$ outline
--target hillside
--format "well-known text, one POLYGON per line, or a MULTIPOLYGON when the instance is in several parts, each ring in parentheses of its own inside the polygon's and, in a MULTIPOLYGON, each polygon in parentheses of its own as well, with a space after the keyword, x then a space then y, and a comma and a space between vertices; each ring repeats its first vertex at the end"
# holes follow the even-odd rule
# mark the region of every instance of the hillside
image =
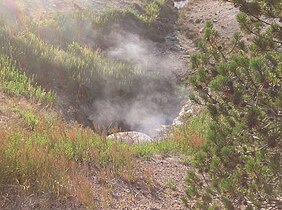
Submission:
MULTIPOLYGON (((222 117, 218 120, 213 114, 214 108, 219 102, 209 105, 211 97, 214 101, 220 98, 216 94, 219 85, 215 82, 206 83, 201 76, 210 79, 215 75, 201 72, 208 65, 212 65, 206 72, 216 67, 221 54, 211 50, 218 40, 209 42, 212 47, 201 46, 200 38, 211 34, 220 37, 219 41, 221 45, 216 47, 221 53, 221 46, 231 49, 227 56, 235 51, 234 34, 242 26, 235 19, 240 10, 231 3, 214 0, 173 1, 169 0, 100 1, 52 0, 18 0, 14 1, 2 0, 0 6, 0 209, 219 209, 234 209, 217 194, 210 190, 208 182, 213 181, 213 174, 207 177, 209 160, 213 166, 217 163, 221 173, 224 168, 214 157, 219 154, 226 154, 226 160, 235 159, 231 149, 223 152, 219 149, 208 151, 207 147, 214 149, 210 139, 222 140, 222 136, 212 133, 215 122, 225 122, 222 117), (208 28, 207 20, 213 23, 213 29, 208 28), (210 51, 212 56, 205 56, 210 51), (208 167, 204 171, 200 167, 208 167), (198 202, 203 197, 203 203, 198 202), (209 191, 213 197, 208 196, 209 191), (196 184, 199 191, 195 190, 196 184)), ((237 196, 234 202, 235 210, 248 208, 248 203, 241 201, 240 187, 240 200, 237 196)), ((275 93, 280 86, 281 82, 278 71, 275 81, 275 93)), ((242 36, 243 41, 249 44, 254 34, 242 36)), ((222 191, 228 198, 234 196, 226 186, 222 191)), ((281 122, 278 120, 275 132, 279 135, 281 122)), ((279 104, 279 95, 269 91, 278 99, 271 105, 279 104)), ((248 130, 242 126, 234 127, 238 130, 248 130)), ((256 177, 252 172, 246 176, 242 171, 243 176, 256 177)), ((218 74, 227 74, 219 67, 218 74)), ((265 78, 274 78, 276 74, 272 73, 265 78)), ((281 64, 273 65, 281 70, 281 64)), ((282 197, 277 196, 273 200, 278 200, 282 197)), ((276 120, 280 118, 279 109, 276 120)), ((228 180, 223 178, 218 183, 228 180)), ((211 186, 217 189, 217 184, 211 186)), ((246 52, 242 49, 239 53, 246 52)), ((236 176, 242 175, 236 172, 236 176)))

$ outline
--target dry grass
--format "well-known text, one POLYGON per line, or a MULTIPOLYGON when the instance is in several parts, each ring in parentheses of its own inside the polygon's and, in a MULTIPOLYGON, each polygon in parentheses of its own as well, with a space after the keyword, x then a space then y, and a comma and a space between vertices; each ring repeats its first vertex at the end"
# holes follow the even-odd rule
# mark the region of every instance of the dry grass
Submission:
POLYGON ((109 180, 118 179, 129 185, 134 185, 138 182, 141 183, 146 191, 150 191, 154 185, 152 178, 152 169, 145 170, 140 175, 140 171, 136 175, 136 161, 140 156, 144 157, 148 160, 155 154, 172 154, 178 152, 180 147, 175 141, 163 141, 155 144, 131 145, 106 140, 105 136, 96 134, 91 130, 83 127, 76 123, 68 124, 51 108, 44 108, 43 105, 31 103, 25 98, 13 97, 4 97, 5 114, 13 117, 7 123, 6 127, 0 126, 0 196, 4 195, 9 200, 13 200, 13 197, 18 193, 20 198, 26 198, 21 194, 30 195, 36 195, 42 193, 49 194, 58 198, 72 198, 81 203, 86 207, 92 208, 103 205, 110 206, 112 197, 111 193, 112 185, 109 180), (93 182, 93 177, 99 181, 93 182))
POLYGON ((112 205, 113 201, 112 192, 114 180, 122 180, 122 182, 131 186, 140 185, 145 191, 153 193, 155 186, 153 175, 153 168, 148 168, 141 173, 138 169, 136 162, 140 156, 144 157, 148 159, 155 154, 172 154, 181 151, 182 147, 179 141, 165 141, 154 144, 136 145, 128 145, 117 142, 108 141, 102 136, 96 134, 91 130, 74 123, 71 125, 65 123, 58 114, 54 113, 51 109, 45 110, 35 104, 21 103, 17 103, 16 109, 12 107, 13 102, 5 102, 11 108, 6 112, 13 112, 17 116, 13 121, 9 122, 8 127, 0 127, 0 196, 5 195, 6 200, 13 200, 13 196, 19 194, 21 198, 25 198, 23 194, 27 196, 36 195, 42 193, 52 195, 53 199, 65 198, 66 199, 72 198, 76 202, 80 203, 86 208, 93 209, 102 207, 106 209, 112 205), (36 123, 31 123, 29 119, 36 119, 36 123))
POLYGON ((173 135, 173 140, 177 142, 182 151, 185 151, 193 149, 197 149, 204 145, 205 141, 206 141, 206 137, 208 130, 209 125, 211 121, 211 119, 209 115, 206 111, 202 111, 199 116, 192 117, 188 119, 187 120, 184 124, 177 129, 174 130, 173 135))
POLYGON ((205 142, 205 141, 204 137, 200 135, 195 133, 196 134, 193 134, 190 138, 190 142, 191 146, 193 146, 195 148, 199 148, 203 146, 205 142))
MULTIPOLYGON (((26 121, 21 119, 22 128, 14 127, 11 124, 8 129, 0 127, 0 191, 2 192, 9 186, 15 187, 21 191, 29 193, 43 192, 52 193, 58 196, 63 196, 68 195, 76 198, 86 206, 91 207, 95 205, 92 185, 88 178, 88 171, 87 166, 91 163, 96 169, 99 174, 111 174, 117 176, 125 177, 129 180, 132 179, 132 169, 134 158, 134 153, 130 150, 128 146, 117 143, 109 142, 102 137, 98 136, 88 129, 85 129, 78 125, 69 126, 60 120, 56 120, 54 124, 47 121, 39 114, 40 123, 36 124, 32 129, 25 127, 26 121)), ((107 175, 104 179, 107 180, 107 175)))

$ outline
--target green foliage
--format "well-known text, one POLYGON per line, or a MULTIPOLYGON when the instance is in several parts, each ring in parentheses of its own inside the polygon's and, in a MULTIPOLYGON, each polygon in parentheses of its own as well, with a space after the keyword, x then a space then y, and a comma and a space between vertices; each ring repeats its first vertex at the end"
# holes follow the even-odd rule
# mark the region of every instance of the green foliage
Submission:
MULTIPOLYGON (((105 28, 108 27, 112 25, 117 21, 122 19, 127 15, 128 15, 130 11, 129 10, 114 9, 110 9, 106 10, 99 15, 95 15, 89 11, 87 12, 81 12, 81 14, 88 15, 92 15, 93 23, 92 21, 93 26, 97 27, 101 27, 105 28)), ((86 18, 85 21, 89 21, 89 18, 86 18)))
POLYGON ((132 7, 122 9, 112 8, 108 8, 98 13, 86 9, 66 14, 58 14, 48 19, 41 21, 35 21, 34 19, 32 25, 34 29, 39 28, 47 31, 52 30, 52 34, 58 35, 52 39, 58 39, 63 40, 68 42, 73 41, 77 41, 81 40, 81 36, 84 36, 92 30, 96 33, 104 33, 109 31, 113 25, 118 24, 122 25, 131 22, 135 22, 141 24, 142 28, 146 28, 156 21, 160 18, 162 8, 166 2, 166 0, 154 0, 152 1, 143 1, 138 6, 139 10, 132 7))
POLYGON ((167 187, 171 190, 175 191, 176 189, 175 183, 173 179, 171 179, 171 178, 167 180, 167 187))
MULTIPOLYGON (((85 9, 77 11, 73 11, 62 14, 53 14, 44 19, 40 19, 25 16, 23 11, 20 18, 12 17, 13 15, 9 9, 3 9, 9 7, 8 3, 0 2, 0 5, 3 11, 0 15, 0 53, 7 57, 11 58, 13 65, 17 69, 31 81, 29 82, 38 88, 23 91, 23 85, 15 85, 11 81, 7 82, 7 76, 5 76, 5 84, 2 85, 6 92, 12 92, 17 95, 27 95, 39 98, 45 97, 49 101, 54 100, 54 92, 61 91, 65 93, 72 99, 82 102, 92 102, 98 98, 102 98, 104 94, 121 95, 126 100, 131 100, 139 90, 137 86, 144 77, 145 72, 126 62, 117 61, 116 59, 111 58, 102 52, 101 48, 110 43, 104 35, 109 33, 116 24, 126 28, 142 28, 143 33, 147 35, 149 30, 153 30, 152 24, 156 23, 159 19, 166 0, 155 0, 153 1, 143 1, 136 8, 116 9, 107 9, 98 14, 90 10, 85 9), (52 90, 43 95, 44 90, 52 90)), ((146 76, 148 80, 153 83, 159 81, 159 75, 154 75, 146 76)), ((6 70, 5 74, 12 74, 12 72, 6 70)), ((9 78, 20 78, 12 75, 9 78)), ((20 9, 17 5, 15 8, 20 9)))
POLYGON ((233 2, 243 11, 237 17, 241 30, 251 35, 251 41, 245 43, 242 38, 249 35, 234 34, 233 39, 230 43, 223 43, 218 33, 213 27, 212 22, 207 22, 205 27, 204 36, 199 45, 200 53, 195 55, 191 59, 192 66, 197 72, 191 81, 199 96, 194 98, 197 102, 206 105, 213 120, 208 130, 206 143, 197 151, 193 159, 193 165, 198 169, 198 173, 190 172, 187 178, 187 197, 197 199, 197 204, 200 209, 220 208, 231 209, 237 209, 242 205, 249 209, 256 208, 278 208, 282 205, 281 200, 282 190, 281 186, 282 174, 282 146, 281 142, 282 132, 282 51, 282 26, 279 22, 282 18, 282 8, 281 1, 270 1, 262 0, 248 1, 234 0, 233 2))
POLYGON ((162 6, 164 5, 165 1, 166 0, 156 0, 152 1, 146 1, 143 6, 145 11, 145 14, 141 14, 137 16, 146 23, 149 24, 154 23, 152 22, 157 21, 160 16, 162 6))
POLYGON ((177 153, 180 149, 180 145, 175 141, 171 140, 164 140, 157 143, 140 144, 134 145, 132 146, 137 156, 145 157, 146 159, 150 159, 152 155, 158 154, 165 155, 177 153))

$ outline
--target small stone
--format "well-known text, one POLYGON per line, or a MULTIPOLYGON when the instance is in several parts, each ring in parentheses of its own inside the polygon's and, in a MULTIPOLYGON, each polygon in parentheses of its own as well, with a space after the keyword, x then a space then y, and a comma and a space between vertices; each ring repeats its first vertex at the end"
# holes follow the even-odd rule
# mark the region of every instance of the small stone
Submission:
POLYGON ((195 23, 201 23, 202 20, 201 19, 197 19, 196 18, 195 23))

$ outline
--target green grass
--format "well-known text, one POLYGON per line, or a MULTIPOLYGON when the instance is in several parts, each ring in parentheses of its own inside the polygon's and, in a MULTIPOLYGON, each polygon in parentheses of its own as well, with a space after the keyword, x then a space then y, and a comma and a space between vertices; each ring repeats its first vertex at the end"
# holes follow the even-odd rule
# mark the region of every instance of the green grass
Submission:
POLYGON ((167 180, 167 187, 171 190, 175 191, 176 189, 176 185, 174 180, 170 178, 170 179, 167 180))
POLYGON ((167 1, 165 0, 155 0, 151 1, 144 1, 139 5, 142 9, 145 12, 142 12, 138 11, 133 8, 129 7, 130 8, 122 9, 110 8, 105 10, 99 14, 98 15, 89 10, 86 10, 75 13, 73 17, 81 21, 85 22, 91 20, 93 26, 96 27, 102 28, 106 28, 117 23, 118 23, 124 19, 129 17, 138 21, 140 21, 146 25, 149 25, 154 22, 158 20, 160 16, 162 8, 167 1))
POLYGON ((24 73, 16 68, 16 66, 12 60, 6 56, 5 56, 0 53, 0 87, 4 92, 18 96, 25 96, 37 101, 50 103, 54 101, 54 96, 53 92, 50 91, 48 92, 44 90, 39 86, 35 85, 33 85, 33 80, 28 78, 25 73, 24 73))
POLYGON ((209 115, 206 110, 202 110, 199 115, 192 117, 187 118, 186 122, 178 128, 177 128, 172 131, 173 135, 170 138, 154 143, 135 145, 132 146, 136 155, 148 159, 154 155, 158 154, 161 155, 168 155, 181 154, 189 156, 193 153, 194 149, 200 148, 204 144, 206 140, 208 129, 212 119, 209 115))
POLYGON ((137 145, 129 145, 119 142, 108 140, 105 137, 97 135, 90 129, 86 129, 77 124, 68 125, 50 110, 36 111, 30 108, 18 107, 12 110, 19 114, 20 119, 14 126, 10 124, 8 129, 0 127, 0 191, 8 185, 18 186, 28 193, 43 191, 47 193, 49 192, 61 195, 74 195, 73 188, 76 188, 76 192, 86 200, 88 206, 92 201, 93 195, 86 190, 91 188, 91 183, 85 180, 85 174, 79 172, 81 167, 91 164, 99 171, 110 171, 111 174, 122 178, 130 182, 134 181, 134 163, 137 158, 143 158, 148 159, 156 154, 165 155, 176 153, 178 149, 177 145, 172 141, 163 141, 155 144, 137 145), (77 180, 84 180, 84 186, 77 186, 77 180))
POLYGON ((51 37, 51 42, 55 43, 61 46, 65 47, 73 41, 81 43, 79 42, 85 37, 85 33, 91 33, 100 34, 102 36, 106 33, 110 31, 111 27, 116 24, 123 26, 134 22, 144 29, 148 29, 152 24, 158 21, 161 15, 161 11, 167 2, 166 0, 154 0, 152 1, 143 1, 139 5, 140 9, 138 10, 132 7, 124 8, 107 8, 98 13, 90 9, 86 9, 78 11, 75 11, 63 14, 59 13, 58 14, 54 14, 50 17, 46 19, 40 20, 33 19, 28 26, 33 33, 37 33, 39 31, 47 33, 51 37))
POLYGON ((176 142, 172 140, 163 140, 157 143, 140 144, 134 145, 132 147, 133 149, 135 154, 138 156, 143 157, 147 159, 150 159, 152 156, 157 154, 162 155, 171 155, 175 154, 179 152, 179 144, 176 142))
MULTIPOLYGON (((18 65, 23 66, 23 69, 28 72, 29 75, 35 75, 36 80, 45 86, 54 86, 57 82, 66 90, 78 94, 80 87, 87 87, 90 97, 96 97, 91 95, 91 93, 101 90, 103 86, 110 84, 117 89, 123 90, 124 92, 128 92, 134 80, 140 73, 141 71, 129 65, 107 58, 100 53, 79 45, 78 43, 71 43, 66 50, 57 48, 45 42, 35 34, 29 31, 26 31, 19 34, 12 34, 4 30, 0 30, 0 42, 3 46, 0 50, 4 54, 8 54, 16 60, 18 65)), ((34 95, 38 94, 35 90, 34 95)))
MULTIPOLYGON (((9 124, 8 129, 0 127, 0 193, 5 190, 9 186, 16 186, 28 194, 39 192, 52 193, 58 196, 75 196, 86 206, 93 208, 95 204, 91 183, 88 179, 87 168, 89 164, 94 168, 97 173, 105 174, 103 179, 107 179, 111 176, 120 177, 130 183, 134 183, 135 177, 135 163, 137 159, 149 160, 155 155, 162 155, 162 156, 183 154, 188 157, 183 161, 189 165, 189 158, 194 147, 200 146, 199 142, 195 141, 195 135, 200 136, 204 139, 208 123, 210 122, 210 117, 204 112, 197 116, 191 118, 179 129, 175 131, 173 136, 169 139, 150 144, 130 145, 115 141, 108 140, 103 136, 96 135, 91 129, 84 128, 77 124, 68 125, 54 112, 50 110, 44 110, 36 111, 35 109, 16 106, 13 111, 19 115, 20 119, 15 125, 9 124)), ((168 179, 168 187, 174 190, 174 183, 168 179)))
POLYGON ((150 24, 156 21, 157 21, 161 14, 161 11, 162 7, 166 2, 166 0, 157 0, 153 1, 145 1, 143 7, 145 10, 145 14, 142 14, 138 15, 139 18, 145 22, 145 23, 150 24))
POLYGON ((87 206, 93 207, 95 204, 93 192, 91 192, 91 183, 87 179, 87 175, 80 170, 89 164, 94 167, 96 172, 107 173, 107 170, 112 175, 119 177, 129 182, 134 182, 135 178, 134 171, 134 166, 136 158, 140 157, 148 159, 155 154, 167 155, 176 153, 178 149, 176 144, 171 141, 164 141, 156 144, 138 145, 133 146, 117 142, 107 140, 103 137, 94 134, 91 130, 83 128, 78 125, 69 126, 59 119, 45 119, 46 114, 35 114, 30 110, 21 109, 21 111, 16 110, 20 115, 24 124, 21 128, 13 127, 7 130, 0 127, 0 141, 1 145, 0 154, 0 192, 8 186, 17 186, 27 194, 39 192, 52 193, 62 196, 75 196, 87 206), (34 129, 24 129, 25 125, 32 125, 34 129))
POLYGON ((198 115, 191 117, 187 118, 185 123, 179 127, 174 129, 171 137, 161 141, 154 143, 135 145, 132 146, 135 152, 135 154, 141 157, 145 157, 147 159, 151 159, 149 158, 156 154, 163 155, 172 155, 177 154, 190 155, 194 150, 199 148, 205 143, 209 126, 212 121, 211 117, 206 110, 202 110, 198 115))
POLYGON ((39 120, 38 118, 32 111, 20 109, 19 108, 15 108, 16 114, 17 112, 24 121, 26 125, 32 129, 33 129, 39 124, 39 120))

